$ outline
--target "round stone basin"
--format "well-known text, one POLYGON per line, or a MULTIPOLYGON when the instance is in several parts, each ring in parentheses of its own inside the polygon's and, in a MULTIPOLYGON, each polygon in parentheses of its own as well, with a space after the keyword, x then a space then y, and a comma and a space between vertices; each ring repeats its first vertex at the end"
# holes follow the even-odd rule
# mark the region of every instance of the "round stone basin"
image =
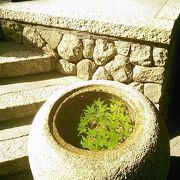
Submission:
POLYGON ((46 102, 41 108, 37 114, 33 122, 29 140, 29 157, 31 169, 35 180, 44 179, 50 180, 53 179, 69 179, 88 180, 99 179, 97 180, 112 179, 167 179, 167 177, 169 166, 169 143, 167 130, 164 122, 161 118, 153 104, 139 92, 131 87, 117 82, 100 80, 99 80, 81 82, 56 91, 46 102), (106 98, 110 96, 115 96, 122 100, 128 107, 129 113, 135 124, 133 131, 129 137, 124 142, 113 149, 102 150, 98 151, 87 150, 79 148, 79 141, 76 130, 75 130, 78 123, 78 119, 75 114, 79 114, 85 105, 86 104, 91 102, 97 96, 102 96, 102 98, 106 98), (78 104, 74 101, 78 100, 78 104), (63 113, 67 114, 64 117, 63 113), (68 116, 70 118, 63 118, 68 116))

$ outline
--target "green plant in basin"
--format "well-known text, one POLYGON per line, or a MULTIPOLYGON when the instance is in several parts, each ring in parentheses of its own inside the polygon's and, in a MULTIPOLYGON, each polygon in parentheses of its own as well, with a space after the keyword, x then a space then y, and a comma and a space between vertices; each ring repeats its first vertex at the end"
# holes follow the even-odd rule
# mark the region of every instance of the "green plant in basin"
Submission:
POLYGON ((113 97, 108 101, 104 101, 99 98, 100 99, 94 100, 94 101, 91 105, 87 105, 80 118, 79 128, 78 126, 79 135, 81 138, 80 145, 81 143, 82 148, 92 150, 111 149, 115 148, 118 144, 124 142, 131 133, 133 129, 134 124, 130 118, 129 115, 127 107, 125 106, 123 102, 118 99, 113 97))

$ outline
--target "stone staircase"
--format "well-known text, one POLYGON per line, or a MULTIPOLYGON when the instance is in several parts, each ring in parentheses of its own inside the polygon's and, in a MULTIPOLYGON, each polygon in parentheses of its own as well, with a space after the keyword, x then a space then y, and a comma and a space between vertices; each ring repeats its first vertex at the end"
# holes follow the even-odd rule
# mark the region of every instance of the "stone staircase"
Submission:
POLYGON ((0 41, 0 147, 1 151, 0 158, 0 179, 27 179, 33 179, 31 174, 28 159, 27 146, 29 130, 33 119, 38 110, 45 101, 57 88, 60 88, 81 80, 72 76, 65 77, 54 71, 54 65, 56 61, 54 58, 37 49, 27 47, 24 45, 6 41, 0 41))

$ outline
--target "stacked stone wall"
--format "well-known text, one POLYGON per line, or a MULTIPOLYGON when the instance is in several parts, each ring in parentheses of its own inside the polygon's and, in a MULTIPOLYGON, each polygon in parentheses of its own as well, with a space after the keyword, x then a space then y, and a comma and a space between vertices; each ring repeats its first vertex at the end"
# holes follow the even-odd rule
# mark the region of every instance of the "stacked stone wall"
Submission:
POLYGON ((50 54, 56 58, 56 64, 54 65, 54 69, 61 74, 69 76, 70 75, 76 76, 85 80, 98 79, 102 79, 118 81, 134 87, 145 95, 158 107, 163 94, 163 87, 165 80, 165 69, 167 65, 167 48, 160 44, 156 45, 150 42, 134 41, 134 40, 111 37, 96 35, 84 32, 77 32, 69 30, 26 24, 18 22, 0 19, 0 23, 1 25, 0 36, 7 40, 12 40, 18 43, 22 43, 31 46, 35 46, 50 54))

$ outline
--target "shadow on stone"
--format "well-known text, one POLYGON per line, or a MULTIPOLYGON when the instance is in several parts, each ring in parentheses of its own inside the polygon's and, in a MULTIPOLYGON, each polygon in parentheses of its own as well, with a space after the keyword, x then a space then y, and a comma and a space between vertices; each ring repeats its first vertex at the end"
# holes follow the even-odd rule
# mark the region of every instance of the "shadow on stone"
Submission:
POLYGON ((170 78, 167 83, 168 83, 168 88, 169 93, 168 100, 168 115, 167 124, 169 132, 170 138, 172 138, 178 135, 180 135, 180 109, 179 111, 180 103, 180 88, 179 84, 180 72, 180 16, 179 16, 174 25, 174 29, 173 29, 171 45, 170 54, 170 61, 172 61, 173 62, 169 62, 171 66, 170 73, 170 78))
POLYGON ((33 180, 33 177, 31 171, 25 171, 23 172, 9 176, 3 177, 3 180, 33 180))
POLYGON ((33 0, 10 0, 10 2, 17 2, 30 1, 35 1, 33 0))

